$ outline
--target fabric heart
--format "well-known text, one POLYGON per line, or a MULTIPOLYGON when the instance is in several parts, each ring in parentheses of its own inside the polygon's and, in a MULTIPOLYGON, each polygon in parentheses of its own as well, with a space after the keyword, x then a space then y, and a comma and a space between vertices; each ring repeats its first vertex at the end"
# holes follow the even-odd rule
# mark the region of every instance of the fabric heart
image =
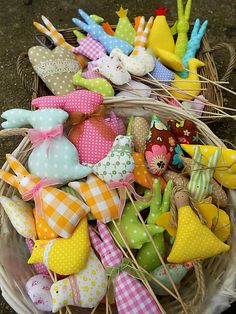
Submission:
POLYGON ((35 46, 30 48, 28 52, 29 59, 34 69, 39 76, 44 82, 54 95, 64 95, 76 89, 75 88, 72 83, 72 79, 73 75, 77 73, 81 69, 80 65, 76 60, 74 54, 66 49, 60 46, 51 51, 50 49, 39 46, 35 46))

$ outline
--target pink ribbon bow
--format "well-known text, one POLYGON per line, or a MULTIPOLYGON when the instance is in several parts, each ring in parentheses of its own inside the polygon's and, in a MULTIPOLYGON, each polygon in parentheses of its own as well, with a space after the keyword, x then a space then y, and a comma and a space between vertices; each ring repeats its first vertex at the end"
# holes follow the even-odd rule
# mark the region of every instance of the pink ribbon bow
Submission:
POLYGON ((36 129, 30 129, 29 132, 29 137, 31 142, 33 146, 31 147, 33 148, 37 147, 45 141, 48 141, 48 144, 46 152, 48 153, 51 142, 51 139, 56 137, 58 136, 62 136, 63 132, 63 125, 61 124, 48 131, 43 131, 36 129))
POLYGON ((39 217, 43 215, 42 200, 40 196, 40 192, 43 188, 55 185, 60 183, 54 179, 45 178, 41 180, 32 188, 32 189, 22 194, 22 199, 25 201, 30 201, 28 200, 34 199, 36 212, 36 222, 39 218, 39 217))
POLYGON ((123 181, 112 181, 108 183, 108 185, 110 189, 115 189, 116 187, 119 191, 120 197, 120 202, 119 215, 121 218, 126 201, 126 189, 130 191, 131 194, 133 194, 134 198, 139 201, 143 202, 147 202, 152 198, 150 197, 144 197, 137 194, 134 188, 131 184, 135 181, 135 178, 133 174, 131 173, 125 177, 123 181))

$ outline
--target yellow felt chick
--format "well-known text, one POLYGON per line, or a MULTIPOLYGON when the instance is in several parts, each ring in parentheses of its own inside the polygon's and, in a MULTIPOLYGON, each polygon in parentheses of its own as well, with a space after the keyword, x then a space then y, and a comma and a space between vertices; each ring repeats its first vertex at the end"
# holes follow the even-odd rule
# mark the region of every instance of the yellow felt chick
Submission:
MULTIPOLYGON (((215 169, 214 174, 214 178, 223 186, 230 189, 236 189, 236 151, 231 149, 228 149, 222 146, 221 151, 221 155, 215 169)), ((202 155, 202 163, 206 166, 210 155, 213 155, 217 148, 218 147, 207 145, 199 145, 202 155)), ((181 144, 182 149, 186 152, 192 157, 194 156, 195 145, 185 144, 181 144)))
POLYGON ((178 91, 174 90, 170 91, 173 96, 178 99, 192 100, 196 96, 198 96, 201 92, 201 84, 197 72, 197 68, 205 66, 205 63, 195 58, 191 58, 188 63, 190 72, 187 78, 181 78, 178 74, 174 73, 174 81, 172 81, 171 86, 177 88, 184 90, 187 93, 182 93, 178 91), (192 95, 190 95, 186 94, 188 93, 192 95))
POLYGON ((10 198, 4 196, 0 196, 0 202, 13 226, 20 235, 26 238, 35 239, 36 237, 36 230, 35 223, 33 215, 32 208, 30 204, 25 202, 16 196, 14 196, 10 198))
POLYGON ((158 56, 156 53, 157 48, 165 50, 165 51, 173 53, 175 49, 175 45, 173 37, 165 16, 167 10, 166 9, 161 7, 155 11, 156 15, 152 28, 149 35, 148 40, 147 47, 151 49, 155 54, 158 58, 158 56))
POLYGON ((168 262, 173 263, 183 263, 189 261, 205 259, 217 255, 230 249, 228 245, 219 240, 207 226, 201 223, 200 219, 198 217, 194 212, 190 206, 188 196, 186 192, 176 192, 175 197, 176 206, 178 209, 178 224, 176 238, 171 251, 167 259, 168 262))
POLYGON ((27 263, 29 264, 39 263, 37 262, 43 263, 51 270, 58 274, 67 276, 78 272, 86 266, 88 256, 90 252, 90 243, 89 239, 87 218, 85 216, 80 222, 76 228, 72 236, 68 239, 64 238, 60 238, 52 240, 39 240, 35 241, 34 249, 30 258, 27 263))

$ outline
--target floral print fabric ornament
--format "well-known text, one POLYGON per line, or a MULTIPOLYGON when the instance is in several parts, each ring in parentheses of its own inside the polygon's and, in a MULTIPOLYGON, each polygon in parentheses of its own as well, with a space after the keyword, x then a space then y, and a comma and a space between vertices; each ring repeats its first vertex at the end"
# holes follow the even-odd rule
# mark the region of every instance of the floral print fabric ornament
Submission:
POLYGON ((147 164, 150 171, 152 173, 159 176, 163 174, 167 168, 169 164, 175 169, 180 170, 183 166, 182 162, 180 158, 182 154, 182 151, 179 145, 178 145, 175 137, 160 120, 155 114, 152 118, 149 136, 146 143, 146 148, 144 153, 147 164))
POLYGON ((196 144, 198 141, 198 133, 197 128, 194 122, 191 121, 186 119, 179 122, 175 120, 170 120, 167 122, 168 126, 168 128, 176 137, 180 145, 181 144, 196 144))

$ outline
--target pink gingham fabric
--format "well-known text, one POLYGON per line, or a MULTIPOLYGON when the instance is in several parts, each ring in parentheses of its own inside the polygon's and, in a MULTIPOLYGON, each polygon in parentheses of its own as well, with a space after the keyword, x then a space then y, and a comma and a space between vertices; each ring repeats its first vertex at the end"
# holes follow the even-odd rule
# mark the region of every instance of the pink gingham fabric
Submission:
POLYGON ((115 288, 115 296, 117 309, 119 314, 157 314, 161 313, 160 309, 146 288, 136 279, 124 271, 119 273, 119 274, 114 284, 115 288))
POLYGON ((32 101, 32 105, 40 109, 49 108, 59 108, 64 110, 68 112, 79 112, 87 114, 94 112, 103 102, 103 96, 97 92, 93 92, 86 90, 77 90, 63 96, 45 96, 36 98, 32 101))
MULTIPOLYGON (((121 271, 114 280, 114 286, 115 298, 118 311, 119 314, 157 314, 162 313, 160 309, 153 298, 148 291, 141 282, 124 271, 121 271)), ((108 230, 108 228, 103 222, 97 221, 98 230, 100 235, 100 238, 90 226, 89 233, 91 242, 93 246, 101 257, 101 261, 104 267, 119 267, 122 263, 123 255, 121 251, 117 248, 108 230)))
POLYGON ((106 54, 106 50, 102 44, 96 40, 90 35, 88 33, 87 37, 80 40, 80 45, 77 47, 73 48, 73 52, 77 54, 78 53, 87 57, 88 59, 93 60, 93 61, 98 59, 102 54, 106 54))

